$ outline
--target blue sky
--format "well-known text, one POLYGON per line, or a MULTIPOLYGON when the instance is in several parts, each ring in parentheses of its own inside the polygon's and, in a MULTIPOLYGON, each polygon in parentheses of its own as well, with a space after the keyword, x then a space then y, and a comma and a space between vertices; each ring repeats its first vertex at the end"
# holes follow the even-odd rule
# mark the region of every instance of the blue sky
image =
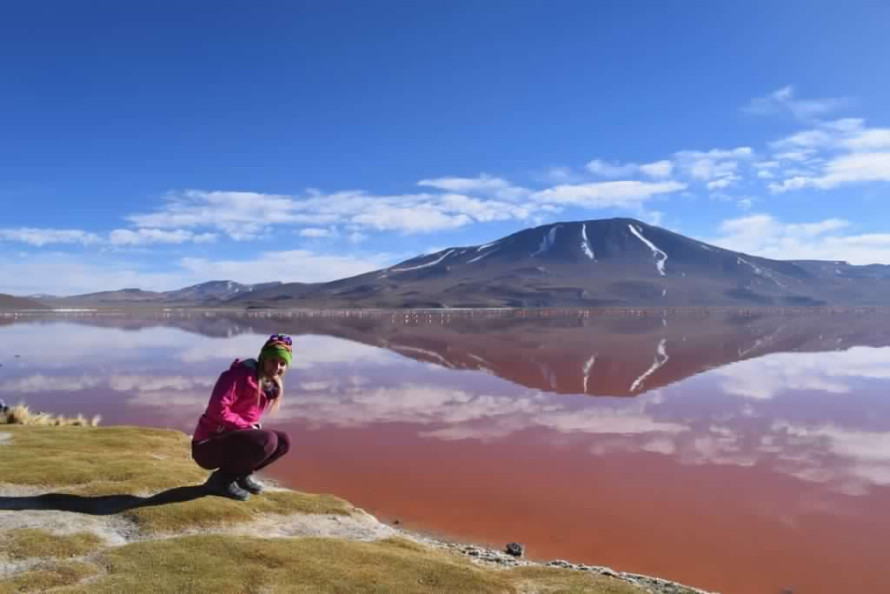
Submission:
POLYGON ((164 290, 213 279, 319 281, 355 274, 439 248, 483 243, 523 228, 555 221, 631 216, 731 248, 775 258, 813 258, 890 263, 890 35, 890 5, 885 2, 422 2, 168 2, 60 2, 6 3, 0 34, 0 292, 65 294, 128 287, 164 290))

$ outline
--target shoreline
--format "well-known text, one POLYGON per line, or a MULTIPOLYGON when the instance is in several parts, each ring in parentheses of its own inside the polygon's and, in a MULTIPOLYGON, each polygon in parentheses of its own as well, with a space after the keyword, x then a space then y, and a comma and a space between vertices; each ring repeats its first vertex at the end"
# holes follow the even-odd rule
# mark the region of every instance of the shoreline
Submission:
POLYGON ((0 481, 0 592, 5 582, 38 571, 47 560, 4 556, 3 544, 18 533, 40 532, 46 540, 59 541, 86 534, 100 544, 92 554, 75 559, 80 563, 94 563, 103 555, 142 546, 158 546, 185 538, 252 539, 282 538, 290 542, 316 539, 386 545, 394 541, 415 543, 419 566, 423 564, 420 556, 439 552, 447 558, 456 558, 495 575, 511 575, 518 571, 554 572, 572 579, 612 579, 653 594, 713 594, 669 579, 563 560, 532 560, 476 544, 452 541, 387 523, 344 500, 332 496, 301 493, 266 478, 267 492, 245 503, 205 496, 199 484, 206 473, 192 464, 184 446, 188 437, 179 431, 122 426, 94 427, 47 427, 24 425, 0 425, 0 456, 8 452, 9 469, 0 481), (142 446, 130 453, 147 460, 136 465, 128 459, 126 472, 153 477, 161 463, 174 457, 180 471, 173 467, 164 484, 108 482, 102 472, 109 472, 117 452, 95 456, 96 447, 88 443, 92 439, 130 440, 141 437, 162 441, 167 450, 142 446), (47 475, 27 476, 25 456, 34 455, 39 465, 41 458, 34 445, 41 443, 60 448, 55 464, 70 466, 79 462, 75 452, 69 460, 64 459, 73 444, 92 454, 89 468, 81 473, 79 483, 46 468, 47 475), (188 499, 170 498, 170 492, 190 491, 188 499))

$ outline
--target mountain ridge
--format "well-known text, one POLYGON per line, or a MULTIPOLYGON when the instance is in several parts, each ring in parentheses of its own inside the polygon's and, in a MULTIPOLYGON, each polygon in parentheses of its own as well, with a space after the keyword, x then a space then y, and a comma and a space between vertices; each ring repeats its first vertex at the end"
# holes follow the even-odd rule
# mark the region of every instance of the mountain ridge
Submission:
POLYGON ((451 247, 405 260, 390 267, 326 283, 296 286, 286 283, 272 289, 234 298, 231 302, 256 307, 271 305, 278 307, 567 307, 625 306, 884 305, 890 297, 890 265, 860 267, 836 261, 773 260, 725 249, 629 218, 618 218, 552 223, 522 230, 483 245, 451 247), (860 286, 850 288, 854 279, 860 286))
POLYGON ((289 283, 279 282, 245 285, 229 281, 212 281, 161 294, 133 289, 40 300, 47 304, 228 306, 243 308, 351 308, 536 307, 663 306, 878 306, 890 303, 890 265, 874 264, 858 266, 841 261, 799 260, 773 260, 715 246, 632 218, 614 218, 557 222, 524 229, 485 244, 451 247, 408 259, 386 268, 323 283, 289 283))

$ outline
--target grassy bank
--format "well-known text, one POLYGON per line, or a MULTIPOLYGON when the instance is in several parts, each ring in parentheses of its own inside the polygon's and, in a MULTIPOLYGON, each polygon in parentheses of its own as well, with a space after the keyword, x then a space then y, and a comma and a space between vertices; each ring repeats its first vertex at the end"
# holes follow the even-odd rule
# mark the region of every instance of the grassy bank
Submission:
POLYGON ((199 487, 207 475, 190 460, 188 437, 175 431, 127 427, 47 426, 1 425, 0 430, 0 594, 15 592, 332 592, 584 592, 606 594, 638 594, 647 590, 637 585, 594 573, 533 566, 504 569, 481 565, 447 550, 422 544, 382 524, 345 501, 333 496, 274 490, 243 503, 205 495, 199 487))

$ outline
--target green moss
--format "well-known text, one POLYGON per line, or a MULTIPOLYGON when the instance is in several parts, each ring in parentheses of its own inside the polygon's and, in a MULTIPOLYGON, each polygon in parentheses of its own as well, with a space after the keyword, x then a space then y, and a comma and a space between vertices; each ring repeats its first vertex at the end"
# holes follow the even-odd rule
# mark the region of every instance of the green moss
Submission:
MULTIPOLYGON (((517 586, 519 592, 534 592, 540 594, 558 593, 621 594, 639 594, 645 590, 619 580, 598 575, 547 567, 530 566, 510 570, 512 584, 517 586)), ((677 589, 677 594, 681 594, 684 590, 677 589)))
POLYGON ((3 431, 12 434, 12 440, 4 446, 4 477, 15 477, 15 484, 53 487, 64 486, 68 492, 87 495, 99 495, 156 491, 187 483, 201 481, 206 474, 191 461, 187 437, 182 433, 164 430, 126 427, 93 428, 79 427, 3 426, 3 431))
POLYGON ((0 535, 0 554, 15 560, 34 558, 53 558, 72 557, 84 555, 99 549, 103 541, 97 536, 91 533, 79 533, 68 535, 54 535, 46 531, 35 529, 16 529, 0 535))
POLYGON ((187 528, 205 528, 222 525, 228 525, 252 521, 259 513, 291 514, 295 513, 349 515, 353 508, 347 501, 328 495, 317 495, 294 492, 271 492, 253 498, 248 502, 238 502, 217 497, 207 497, 186 502, 139 508, 126 512, 124 515, 135 520, 142 530, 150 532, 175 532, 187 528))
POLYGON ((476 566, 461 558, 398 539, 369 543, 316 538, 298 539, 265 539, 212 535, 202 535, 143 542, 109 550, 99 560, 107 569, 107 575, 71 591, 85 593, 194 592, 237 593, 250 592, 404 593, 445 592, 463 593, 546 592, 585 592, 593 594, 640 594, 643 590, 605 577, 543 568, 535 571, 519 570, 495 570, 476 566))
POLYGON ((95 565, 78 561, 61 561, 44 563, 28 571, 18 574, 13 577, 0 581, 0 594, 5 594, 39 592, 44 592, 52 588, 75 585, 82 580, 98 573, 99 569, 95 565))
POLYGON ((198 497, 194 492, 190 501, 156 504, 132 497, 114 498, 110 496, 139 496, 145 498, 149 495, 203 483, 208 474, 191 460, 189 438, 177 431, 129 427, 62 427, 4 426, 3 431, 13 435, 4 445, 3 477, 14 477, 15 484, 44 487, 62 493, 78 496, 78 505, 119 512, 134 520, 146 531, 174 531, 250 521, 260 513, 316 513, 348 515, 353 508, 347 501, 328 495, 318 495, 287 491, 272 491, 243 503, 215 497, 198 497))

